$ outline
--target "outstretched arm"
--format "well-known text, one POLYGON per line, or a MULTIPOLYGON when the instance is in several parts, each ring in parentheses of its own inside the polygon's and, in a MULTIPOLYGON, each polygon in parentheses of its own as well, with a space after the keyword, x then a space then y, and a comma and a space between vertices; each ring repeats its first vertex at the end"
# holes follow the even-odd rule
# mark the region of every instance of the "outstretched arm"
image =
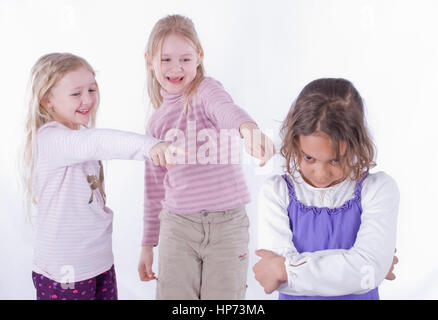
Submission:
POLYGON ((126 160, 144 160, 150 157, 150 150, 161 141, 148 135, 143 135, 135 133, 110 129, 91 129, 73 130, 62 125, 54 121, 42 128, 38 133, 38 145, 39 155, 47 157, 47 163, 51 166, 68 166, 83 162, 95 160, 128 159, 126 160))
POLYGON ((210 78, 206 78, 201 85, 199 89, 199 93, 202 102, 205 107, 205 111, 208 118, 220 129, 233 129, 238 130, 245 143, 245 149, 248 154, 261 160, 260 166, 264 166, 267 161, 275 154, 275 148, 273 143, 258 127, 254 120, 242 109, 236 105, 229 94, 225 90, 220 82, 210 78))

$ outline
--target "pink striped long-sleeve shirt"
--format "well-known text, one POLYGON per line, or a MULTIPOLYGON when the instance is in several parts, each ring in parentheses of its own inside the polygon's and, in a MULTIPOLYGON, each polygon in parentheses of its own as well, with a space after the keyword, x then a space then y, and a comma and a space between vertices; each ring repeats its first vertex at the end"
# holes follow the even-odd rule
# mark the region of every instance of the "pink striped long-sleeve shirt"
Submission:
POLYGON ((183 113, 184 94, 170 94, 162 90, 163 102, 161 106, 151 117, 148 124, 147 133, 160 140, 173 141, 175 145, 186 149, 187 155, 178 158, 177 164, 172 169, 156 166, 148 159, 145 163, 144 229, 142 245, 157 245, 159 236, 159 213, 163 207, 177 214, 191 214, 205 211, 218 211, 231 209, 243 206, 250 201, 250 197, 239 161, 239 155, 240 147, 236 137, 240 137, 239 132, 240 125, 246 122, 254 122, 250 116, 242 109, 235 105, 231 97, 224 89, 221 83, 211 78, 205 78, 201 83, 195 95, 190 101, 190 108, 187 114, 183 113))
POLYGON ((105 204, 105 195, 103 181, 103 172, 100 160, 119 159, 144 160, 148 157, 151 147, 160 141, 149 136, 109 129, 90 129, 72 130, 54 120, 42 126, 37 132, 37 155, 35 160, 34 189, 37 204, 37 212, 33 267, 34 271, 58 282, 71 283, 91 278, 109 269, 114 262, 112 250, 112 227, 113 213, 105 204))

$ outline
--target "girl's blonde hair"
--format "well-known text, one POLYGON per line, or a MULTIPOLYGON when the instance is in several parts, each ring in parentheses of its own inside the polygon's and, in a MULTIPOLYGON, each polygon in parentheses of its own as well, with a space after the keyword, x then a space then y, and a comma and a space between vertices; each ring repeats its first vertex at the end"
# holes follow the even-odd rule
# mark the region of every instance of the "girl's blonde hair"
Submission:
MULTIPOLYGON (((84 59, 70 53, 50 53, 39 58, 32 68, 29 83, 29 97, 28 109, 25 126, 26 130, 23 156, 21 166, 22 181, 26 202, 26 211, 30 213, 31 204, 37 204, 33 191, 33 185, 34 165, 37 149, 37 130, 45 124, 54 120, 45 102, 54 86, 68 73, 83 68, 88 69, 95 77, 95 72, 89 63, 84 59)), ((96 105, 90 116, 90 120, 87 127, 95 127, 96 114, 99 102, 99 91, 96 83, 98 97, 96 105)))
MULTIPOLYGON (((161 57, 161 50, 164 39, 170 34, 174 34, 182 37, 193 44, 198 54, 203 54, 203 50, 198 36, 193 23, 189 18, 179 15, 169 15, 159 20, 153 28, 149 37, 145 54, 146 58, 147 74, 148 78, 147 82, 148 92, 153 108, 158 109, 161 105, 163 99, 160 92, 161 86, 157 80, 152 65, 152 61, 155 56, 161 57)), ((204 66, 202 60, 201 60, 197 68, 196 75, 185 95, 184 104, 184 112, 187 113, 189 106, 189 99, 196 91, 205 76, 204 66)))

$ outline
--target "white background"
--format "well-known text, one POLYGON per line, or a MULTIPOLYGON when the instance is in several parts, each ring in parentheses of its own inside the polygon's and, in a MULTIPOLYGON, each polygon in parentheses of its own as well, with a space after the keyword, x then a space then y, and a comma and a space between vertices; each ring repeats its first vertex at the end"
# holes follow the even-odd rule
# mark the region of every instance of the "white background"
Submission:
MULTIPOLYGON (((397 279, 392 282, 384 281, 380 290, 382 299, 438 299, 438 260, 436 252, 438 213, 436 207, 436 193, 438 155, 436 126, 438 85, 437 1, 369 0, 310 0, 168 1, 89 1, 52 1, 0 0, 0 100, 2 119, 0 133, 0 299, 35 299, 35 292, 31 279, 32 239, 33 231, 24 214, 17 178, 17 154, 23 138, 26 101, 26 87, 31 67, 41 55, 51 52, 71 52, 86 58, 96 70, 101 93, 101 102, 97 126, 138 132, 142 134, 148 114, 145 86, 146 81, 143 52, 150 30, 159 18, 172 13, 187 15, 194 21, 204 48, 206 73, 221 81, 238 105, 243 108, 279 143, 278 128, 293 100, 305 84, 319 77, 343 77, 352 81, 365 99, 369 124, 378 149, 377 170, 384 170, 396 179, 401 193, 397 248, 400 261, 396 268, 397 279)), ((144 166, 140 161, 106 161, 106 189, 109 205, 115 211, 113 239, 120 299, 154 299, 155 283, 143 283, 138 280, 137 269, 142 229, 143 183, 144 166)), ((251 222, 249 267, 247 299, 275 299, 277 294, 266 295, 254 279, 251 269, 257 260, 253 252, 256 246, 256 209, 255 202, 260 185, 270 174, 281 171, 281 160, 278 156, 266 170, 258 171, 256 162, 247 161, 243 166, 253 201, 247 207, 251 222)))

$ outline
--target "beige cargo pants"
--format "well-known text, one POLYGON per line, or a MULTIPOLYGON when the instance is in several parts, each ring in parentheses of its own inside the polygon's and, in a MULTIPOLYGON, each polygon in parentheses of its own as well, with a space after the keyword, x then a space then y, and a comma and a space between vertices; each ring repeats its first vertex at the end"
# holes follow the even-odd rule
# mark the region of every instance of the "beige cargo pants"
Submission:
POLYGON ((163 208, 160 214, 160 233, 158 253, 158 276, 156 298, 170 300, 178 299, 185 300, 205 300, 244 299, 247 285, 249 226, 249 220, 244 207, 236 209, 214 212, 205 212, 187 215, 176 215, 163 208))

